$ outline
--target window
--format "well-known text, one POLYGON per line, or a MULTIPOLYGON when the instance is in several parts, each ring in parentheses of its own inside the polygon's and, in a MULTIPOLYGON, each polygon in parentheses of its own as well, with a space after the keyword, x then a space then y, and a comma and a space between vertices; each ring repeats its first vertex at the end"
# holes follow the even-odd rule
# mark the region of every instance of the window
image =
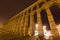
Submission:
POLYGON ((41 2, 39 5, 39 8, 42 7, 42 6, 44 3, 45 2, 41 2))
POLYGON ((28 27, 30 27, 30 14, 28 17, 28 27))
POLYGON ((38 23, 37 22, 37 15, 35 11, 34 18, 34 24, 38 23))
POLYGON ((36 10, 37 8, 37 6, 35 6, 34 5, 33 10, 36 10))
POLYGON ((47 16, 46 10, 42 10, 41 13, 40 13, 43 25, 44 25, 48 26, 46 27, 49 31, 50 27, 49 22, 47 16))
POLYGON ((31 9, 29 9, 28 12, 29 14, 31 11, 31 9))
POLYGON ((26 12, 25 10, 25 14, 26 16, 26 12))
POLYGON ((59 9, 58 5, 53 5, 55 6, 50 7, 51 12, 53 16, 54 20, 56 24, 60 24, 60 7, 59 9))

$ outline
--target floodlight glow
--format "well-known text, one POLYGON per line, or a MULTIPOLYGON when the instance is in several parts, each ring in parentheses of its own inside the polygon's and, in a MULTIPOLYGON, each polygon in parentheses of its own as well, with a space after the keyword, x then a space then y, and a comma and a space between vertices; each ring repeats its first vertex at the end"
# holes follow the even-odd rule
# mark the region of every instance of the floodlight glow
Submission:
POLYGON ((50 39, 48 38, 53 35, 51 33, 49 29, 48 31, 46 28, 46 26, 43 26, 44 38, 46 39, 50 39))
POLYGON ((49 39, 49 37, 48 36, 44 36, 45 39, 49 39))
POLYGON ((37 31, 38 29, 38 24, 35 24, 35 27, 37 31))
POLYGON ((44 24, 43 29, 44 30, 46 30, 46 26, 44 24))
POLYGON ((38 24, 34 25, 37 27, 38 27, 38 24))
POLYGON ((36 30, 34 32, 36 37, 37 34, 38 36, 38 31, 36 30))
POLYGON ((60 24, 59 24, 57 25, 56 26, 60 36, 60 24))
POLYGON ((51 36, 52 35, 48 30, 45 35, 44 33, 45 36, 51 36))

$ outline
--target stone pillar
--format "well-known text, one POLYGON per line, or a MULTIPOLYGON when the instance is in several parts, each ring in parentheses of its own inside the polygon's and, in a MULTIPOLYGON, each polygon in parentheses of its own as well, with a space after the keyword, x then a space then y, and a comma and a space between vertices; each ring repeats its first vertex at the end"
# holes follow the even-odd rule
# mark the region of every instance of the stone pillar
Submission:
POLYGON ((16 35, 16 22, 15 24, 16 20, 14 19, 10 20, 9 24, 10 22, 11 24, 10 23, 10 27, 12 27, 13 35, 15 33, 16 35), (13 23, 11 23, 11 22, 12 22, 13 23))
POLYGON ((37 12, 37 18, 38 28, 38 32, 40 36, 43 36, 43 27, 41 18, 40 11, 39 9, 37 12))
POLYGON ((19 33, 19 28, 20 28, 19 23, 21 20, 20 18, 21 18, 19 14, 16 19, 18 20, 16 21, 16 31, 18 35, 21 34, 19 33), (20 18, 19 18, 20 17, 20 18))
POLYGON ((23 18, 21 18, 21 22, 19 22, 20 24, 20 35, 23 36, 23 32, 24 24, 24 17, 25 17, 23 13, 22 15, 24 16, 20 16, 23 18))
POLYGON ((25 18, 24 29, 24 36, 28 35, 28 14, 26 12, 25 18))
POLYGON ((14 34, 18 34, 18 32, 17 32, 17 28, 19 28, 17 27, 18 21, 17 17, 14 17, 13 19, 11 19, 11 22, 8 23, 11 23, 10 26, 13 27, 11 30, 13 29, 14 34), (12 23, 11 22, 12 22, 12 23))
POLYGON ((59 35, 58 31, 56 27, 56 25, 54 21, 53 17, 49 8, 46 8, 47 15, 48 19, 50 25, 51 31, 54 37, 58 37, 59 35))
POLYGON ((21 35, 21 23, 22 15, 20 13, 18 20, 18 35, 21 35))
POLYGON ((34 33, 33 29, 34 25, 33 13, 30 15, 30 25, 29 30, 29 34, 31 37, 34 33))
POLYGON ((19 16, 15 17, 15 31, 17 35, 18 33, 18 17, 19 16))
MULTIPOLYGON (((38 29, 38 34, 41 36, 45 35, 43 33, 43 26, 41 17, 40 13, 41 14, 40 12, 42 11, 40 10, 37 10, 37 17, 38 29)), ((37 4, 37 8, 39 9, 39 6, 37 4)))

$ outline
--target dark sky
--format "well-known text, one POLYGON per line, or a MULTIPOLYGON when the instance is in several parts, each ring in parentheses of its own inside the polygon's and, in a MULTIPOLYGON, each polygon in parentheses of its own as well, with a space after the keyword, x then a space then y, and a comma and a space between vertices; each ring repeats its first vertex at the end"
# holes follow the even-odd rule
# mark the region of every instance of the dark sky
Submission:
MULTIPOLYGON (((22 11, 24 9, 33 3, 38 0, 0 0, 0 24, 2 24, 7 21, 8 19, 10 19, 12 16, 16 15, 18 12, 22 11)), ((57 6, 54 6, 50 8, 52 13, 55 20, 56 24, 60 24, 60 9, 57 6)), ((43 22, 46 24, 48 24, 48 22, 46 18, 46 14, 44 14, 44 12, 42 14, 43 17, 42 18, 43 18, 43 20, 44 20, 43 22), (43 15, 45 15, 44 17, 43 15), (45 20, 46 20, 46 21, 45 20), (44 21, 45 21, 45 22, 44 21)))
POLYGON ((57 5, 53 5, 55 6, 50 7, 50 9, 52 13, 54 20, 56 24, 60 24, 60 9, 57 5))
POLYGON ((19 12, 27 7, 36 1, 38 0, 0 0, 0 24, 4 23, 6 21, 10 18, 15 15, 19 12))

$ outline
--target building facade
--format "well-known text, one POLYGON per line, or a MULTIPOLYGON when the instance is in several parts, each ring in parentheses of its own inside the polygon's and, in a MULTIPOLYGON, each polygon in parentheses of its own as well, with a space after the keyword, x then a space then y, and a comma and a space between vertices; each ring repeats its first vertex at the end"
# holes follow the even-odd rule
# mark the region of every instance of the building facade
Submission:
POLYGON ((35 28, 36 30, 35 24, 38 24, 38 35, 43 36, 44 35, 43 32, 43 24, 41 18, 41 11, 45 10, 46 12, 49 23, 51 30, 52 33, 54 37, 58 37, 59 35, 58 30, 57 30, 55 22, 52 14, 50 13, 52 13, 50 9, 50 7, 56 5, 60 8, 60 1, 58 0, 39 0, 37 1, 30 6, 25 9, 17 14, 17 15, 14 16, 5 23, 3 25, 4 30, 17 34, 21 36, 23 36, 30 35, 30 36, 34 35, 35 28))

